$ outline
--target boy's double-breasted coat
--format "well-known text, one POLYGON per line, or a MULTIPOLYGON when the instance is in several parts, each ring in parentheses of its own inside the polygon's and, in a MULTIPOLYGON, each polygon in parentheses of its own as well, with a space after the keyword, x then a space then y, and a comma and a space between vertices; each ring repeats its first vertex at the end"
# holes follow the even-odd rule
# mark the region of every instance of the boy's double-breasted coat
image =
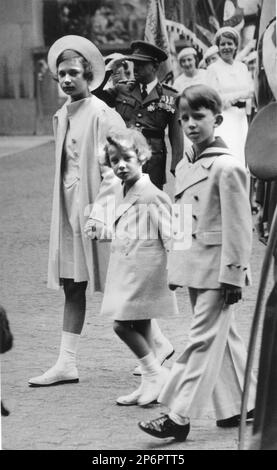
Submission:
MULTIPOLYGON (((159 401, 170 408, 171 412, 186 417, 200 417, 212 398, 217 420, 225 419, 239 414, 240 410, 246 359, 246 348, 236 329, 233 305, 225 305, 223 283, 242 287, 249 279, 249 262, 251 250, 252 228, 251 212, 247 189, 247 177, 246 170, 238 160, 231 155, 221 139, 216 139, 214 143, 203 152, 195 163, 189 163, 184 159, 176 169, 176 182, 175 195, 180 206, 187 204, 192 206, 192 222, 191 247, 181 252, 173 249, 169 258, 169 281, 174 284, 188 287, 193 316, 186 347, 173 366, 168 380, 159 397, 159 401)), ((249 399, 249 410, 254 408, 256 380, 252 377, 249 399)), ((175 207, 173 218, 175 226, 178 213, 175 207)))
POLYGON ((178 312, 175 294, 169 290, 167 283, 167 252, 170 246, 171 232, 171 202, 168 196, 152 184, 147 174, 144 175, 130 188, 125 197, 121 188, 115 211, 114 226, 114 237, 112 241, 110 258, 101 312, 106 315, 110 315, 117 320, 128 321, 155 318, 167 318, 178 312))
MULTIPOLYGON (((252 235, 252 224, 250 204, 247 192, 247 175, 245 169, 240 162, 228 153, 228 149, 220 143, 223 141, 218 139, 219 144, 207 148, 195 163, 191 163, 184 159, 179 163, 176 173, 175 192, 175 197, 179 205, 192 205, 192 223, 191 246, 185 251, 174 251, 174 242, 169 265, 169 281, 178 285, 202 289, 219 289, 222 283, 230 284, 242 287, 250 281, 250 272, 249 263, 251 251, 252 235)), ((178 221, 179 213, 173 210, 173 226, 182 226, 182 221, 178 221)))

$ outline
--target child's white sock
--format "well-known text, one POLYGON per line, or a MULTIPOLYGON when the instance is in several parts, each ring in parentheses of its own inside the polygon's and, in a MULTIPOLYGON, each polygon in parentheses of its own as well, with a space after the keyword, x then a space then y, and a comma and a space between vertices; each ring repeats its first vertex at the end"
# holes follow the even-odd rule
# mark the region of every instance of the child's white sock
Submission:
POLYGON ((80 334, 76 334, 64 331, 62 331, 62 335, 60 347, 60 351, 58 359, 55 366, 62 369, 68 369, 72 367, 76 367, 76 355, 79 343, 80 334))
POLYGON ((159 362, 155 356, 154 355, 152 351, 149 354, 139 359, 140 365, 141 365, 142 375, 154 375, 158 374, 161 370, 161 366, 159 362))

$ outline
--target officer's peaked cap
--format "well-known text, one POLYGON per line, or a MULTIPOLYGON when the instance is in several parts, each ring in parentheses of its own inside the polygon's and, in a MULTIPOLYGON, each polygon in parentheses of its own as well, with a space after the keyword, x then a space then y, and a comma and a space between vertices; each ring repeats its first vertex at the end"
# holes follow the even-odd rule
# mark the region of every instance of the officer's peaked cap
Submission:
POLYGON ((158 47, 150 43, 143 41, 133 41, 130 46, 132 53, 128 58, 129 60, 134 61, 141 61, 146 62, 151 61, 159 63, 165 61, 168 57, 167 53, 158 47))

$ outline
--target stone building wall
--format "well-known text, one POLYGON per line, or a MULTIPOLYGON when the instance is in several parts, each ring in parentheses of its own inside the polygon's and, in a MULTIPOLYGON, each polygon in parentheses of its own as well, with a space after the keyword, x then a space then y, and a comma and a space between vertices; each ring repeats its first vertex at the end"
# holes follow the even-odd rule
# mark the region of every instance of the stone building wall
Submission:
POLYGON ((0 5, 0 134, 34 134, 36 130, 36 117, 35 84, 34 68, 32 52, 33 47, 43 46, 42 23, 42 0, 1 0, 0 5))

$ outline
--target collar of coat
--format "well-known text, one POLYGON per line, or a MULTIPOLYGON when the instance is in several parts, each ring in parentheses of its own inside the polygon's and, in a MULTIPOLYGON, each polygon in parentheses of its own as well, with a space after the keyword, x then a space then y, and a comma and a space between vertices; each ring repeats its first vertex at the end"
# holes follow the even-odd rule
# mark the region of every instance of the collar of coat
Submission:
POLYGON ((227 146, 221 137, 217 136, 211 144, 209 144, 196 158, 196 154, 194 144, 187 152, 186 150, 185 154, 190 163, 195 163, 201 159, 206 157, 210 157, 217 156, 224 154, 230 154, 230 153, 227 146))
POLYGON ((180 197, 183 192, 188 188, 208 178, 209 170, 217 158, 222 155, 231 155, 231 154, 223 140, 219 137, 216 137, 214 141, 200 154, 194 163, 186 151, 186 157, 181 160, 176 167, 176 171, 175 188, 174 193, 175 197, 180 197))
POLYGON ((139 180, 137 180, 124 197, 123 192, 124 188, 122 184, 120 195, 116 205, 116 209, 114 223, 136 202, 143 192, 145 187, 150 181, 149 174, 142 174, 139 180))

